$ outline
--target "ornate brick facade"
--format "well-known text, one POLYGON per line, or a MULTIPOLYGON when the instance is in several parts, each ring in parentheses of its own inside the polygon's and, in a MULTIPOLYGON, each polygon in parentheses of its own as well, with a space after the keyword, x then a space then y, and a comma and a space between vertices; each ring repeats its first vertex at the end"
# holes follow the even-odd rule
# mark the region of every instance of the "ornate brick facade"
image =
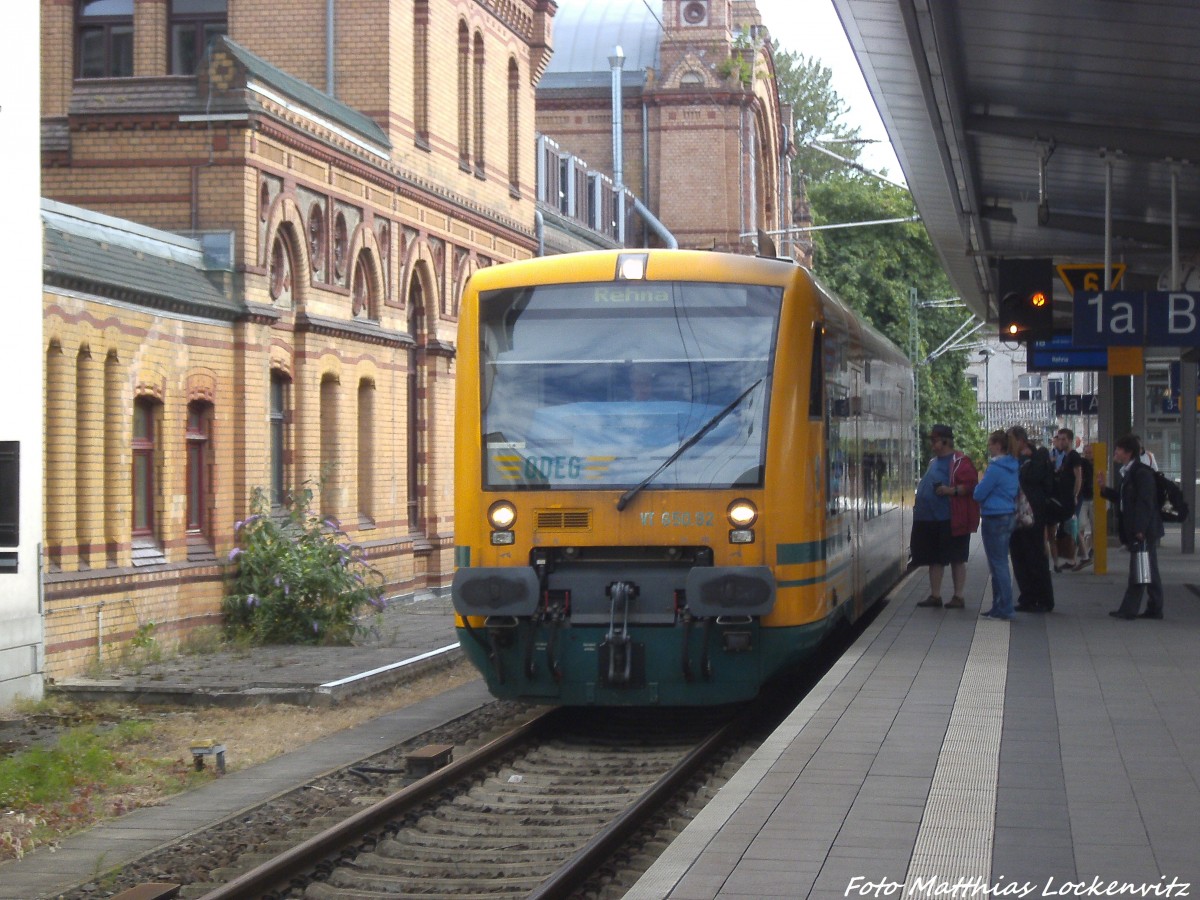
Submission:
POLYGON ((49 204, 43 216, 47 245, 44 315, 46 368, 46 671, 53 678, 77 673, 152 622, 156 638, 169 645, 196 626, 217 622, 234 522, 246 516, 255 489, 269 490, 280 466, 289 489, 320 484, 320 501, 385 574, 390 595, 447 586, 453 567, 453 378, 458 294, 464 281, 478 267, 529 256, 534 249, 532 161, 514 166, 514 146, 530 161, 534 145, 533 91, 550 44, 551 1, 371 0, 339 4, 332 42, 325 33, 324 5, 228 0, 227 29, 195 76, 170 75, 169 0, 138 0, 133 6, 134 77, 78 79, 76 3, 42 0, 43 195, 97 214, 49 204), (191 483, 190 419, 203 420, 203 480, 191 483), (462 159, 459 128, 465 103, 469 160, 462 159), (150 433, 138 435, 138 409, 145 410, 150 433), (142 482, 148 458, 153 484, 142 482))
MULTIPOLYGON (((661 24, 637 3, 574 5, 559 12, 557 28, 573 32, 569 48, 554 58, 537 92, 537 129, 597 170, 614 171, 609 58, 620 43, 626 58, 622 77, 623 161, 624 183, 640 196, 683 247, 755 253, 758 229, 776 233, 794 225, 791 204, 791 111, 779 102, 770 42, 753 0, 663 0, 661 24)), ((792 247, 776 236, 775 242, 785 255, 792 247)), ((796 252, 801 262, 809 263, 806 253, 796 252)))

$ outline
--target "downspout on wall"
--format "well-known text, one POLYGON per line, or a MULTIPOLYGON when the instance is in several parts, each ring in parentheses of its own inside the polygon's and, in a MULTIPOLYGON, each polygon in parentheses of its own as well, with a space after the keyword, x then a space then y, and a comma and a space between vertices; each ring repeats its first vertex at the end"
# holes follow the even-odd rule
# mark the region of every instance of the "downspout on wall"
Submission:
POLYGON ((326 62, 326 93, 331 97, 335 97, 335 27, 334 6, 335 0, 326 0, 326 19, 327 39, 326 62))
POLYGON ((617 45, 608 60, 611 67, 612 117, 613 176, 617 206, 617 239, 622 244, 626 242, 625 227, 626 214, 623 187, 623 122, 622 99, 622 73, 625 57, 621 46, 617 45))
POLYGON ((653 214, 637 197, 632 196, 634 211, 644 219, 650 227, 664 242, 668 249, 678 249, 678 242, 675 237, 653 214))
POLYGON ((643 182, 641 195, 650 198, 650 183, 649 166, 650 162, 649 139, 648 112, 648 105, 643 99, 642 106, 642 131, 643 153, 642 166, 643 182))

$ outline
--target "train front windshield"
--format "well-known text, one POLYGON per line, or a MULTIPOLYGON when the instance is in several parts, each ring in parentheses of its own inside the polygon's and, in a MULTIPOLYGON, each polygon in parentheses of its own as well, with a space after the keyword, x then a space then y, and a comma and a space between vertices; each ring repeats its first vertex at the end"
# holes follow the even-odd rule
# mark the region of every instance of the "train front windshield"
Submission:
POLYGON ((696 488, 752 487, 762 485, 771 370, 783 288, 726 284, 679 282, 608 282, 528 287, 483 293, 480 298, 482 422, 485 489, 627 489, 654 475, 647 487, 696 488))

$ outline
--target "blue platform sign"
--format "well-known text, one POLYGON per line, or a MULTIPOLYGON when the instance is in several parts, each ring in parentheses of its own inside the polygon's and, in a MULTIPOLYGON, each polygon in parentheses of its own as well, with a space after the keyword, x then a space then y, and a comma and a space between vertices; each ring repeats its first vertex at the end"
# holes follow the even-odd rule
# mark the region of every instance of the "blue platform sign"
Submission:
POLYGON ((1198 305, 1199 293, 1181 292, 1151 292, 1146 295, 1146 318, 1147 346, 1200 346, 1200 309, 1198 305))
POLYGON ((1145 292, 1110 291, 1101 293, 1077 292, 1074 297, 1074 309, 1072 335, 1074 342, 1080 345, 1099 346, 1145 346, 1145 292))
POLYGON ((1200 293, 1178 291, 1170 292, 1144 292, 1108 291, 1103 293, 1077 292, 1074 296, 1074 310, 1072 334, 1075 343, 1105 346, 1181 347, 1200 346, 1200 293))
POLYGON ((1107 346, 1076 346, 1071 334, 1055 334, 1051 340, 1036 340, 1031 343, 1027 359, 1027 371, 1047 372, 1066 371, 1102 371, 1107 368, 1108 360, 1107 346))
POLYGON ((1055 409, 1056 415, 1065 416, 1065 415, 1080 416, 1099 415, 1099 398, 1097 394, 1086 394, 1082 395, 1064 394, 1055 398, 1055 409))
MULTIPOLYGON (((1167 415, 1180 415, 1180 398, 1183 394, 1183 366, 1175 362, 1166 368, 1166 392, 1163 396, 1163 412, 1167 415)), ((1196 372, 1196 409, 1200 410, 1200 372, 1196 372)))

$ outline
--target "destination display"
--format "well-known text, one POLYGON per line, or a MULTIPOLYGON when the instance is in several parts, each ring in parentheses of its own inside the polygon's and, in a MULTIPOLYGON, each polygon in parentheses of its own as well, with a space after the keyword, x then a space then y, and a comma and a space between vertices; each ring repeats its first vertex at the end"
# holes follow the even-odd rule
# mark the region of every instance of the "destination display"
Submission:
POLYGON ((1070 333, 1058 333, 1048 340, 1036 340, 1030 345, 1027 360, 1027 370, 1033 372, 1082 371, 1102 371, 1107 368, 1108 360, 1107 348, 1103 346, 1076 346, 1070 333))

